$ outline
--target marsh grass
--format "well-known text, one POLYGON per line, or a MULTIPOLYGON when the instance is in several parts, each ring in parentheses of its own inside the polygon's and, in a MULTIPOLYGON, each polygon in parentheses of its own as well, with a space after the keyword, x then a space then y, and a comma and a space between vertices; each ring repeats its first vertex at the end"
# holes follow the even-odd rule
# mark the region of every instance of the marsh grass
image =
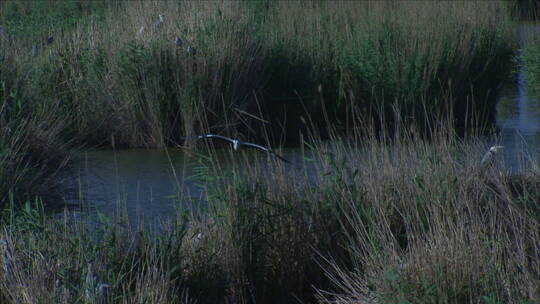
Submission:
POLYGON ((10 267, 3 267, 0 290, 6 301, 19 303, 88 301, 87 274, 91 268, 96 282, 110 285, 106 298, 113 302, 145 301, 149 303, 263 303, 290 302, 353 303, 362 302, 383 303, 407 302, 438 303, 512 303, 537 302, 540 296, 540 247, 538 201, 540 195, 536 167, 528 165, 519 175, 509 176, 502 173, 498 164, 487 170, 477 166, 487 147, 476 141, 456 137, 453 130, 432 127, 436 135, 424 140, 412 129, 404 126, 384 143, 376 135, 366 136, 364 130, 358 132, 354 140, 335 138, 330 142, 312 138, 309 145, 313 151, 313 163, 299 162, 295 169, 264 155, 254 160, 252 155, 234 153, 239 163, 226 168, 210 154, 197 172, 208 179, 204 185, 206 205, 204 210, 181 214, 157 234, 131 227, 121 219, 104 219, 92 229, 79 219, 71 221, 68 212, 63 220, 47 218, 39 209, 26 208, 15 212, 0 235, 11 248, 10 267))
MULTIPOLYGON (((30 111, 25 110, 20 104, 10 105, 6 98, 0 107, 0 190, 2 194, 0 201, 0 206, 5 207, 10 197, 16 197, 23 201, 28 199, 32 200, 37 197, 44 197, 51 198, 55 193, 60 194, 58 184, 66 174, 68 163, 74 152, 69 142, 62 138, 62 132, 65 127, 65 120, 60 120, 56 117, 58 109, 50 107, 45 111, 37 109, 30 111)), ((13 99, 23 101, 14 95, 13 99)))
MULTIPOLYGON (((493 116, 493 90, 505 76, 514 47, 509 10, 504 2, 421 3, 339 1, 333 4, 313 0, 300 6, 298 2, 196 2, 144 1, 100 3, 72 2, 45 3, 15 1, 1 3, 0 74, 2 111, 10 122, 2 125, 3 133, 16 128, 20 138, 32 138, 31 146, 5 146, 11 155, 34 154, 36 150, 51 151, 40 156, 40 164, 63 163, 56 160, 68 146, 135 147, 164 147, 182 143, 184 137, 203 132, 211 132, 260 141, 297 143, 316 127, 318 135, 325 136, 337 125, 346 130, 358 116, 370 116, 383 129, 393 124, 393 110, 399 107, 402 117, 425 129, 436 114, 453 113, 458 128, 483 124, 493 116), (153 25, 161 13, 165 14, 164 24, 157 30, 153 25), (183 46, 173 44, 176 35, 182 39, 183 46), (198 51, 188 55, 187 46, 198 51), (55 39, 51 44, 46 41, 50 35, 55 39), (387 119, 378 120, 382 112, 387 119)), ((23 168, 26 164, 21 157, 11 157, 6 167, 23 168)), ((19 177, 5 182, 14 185, 6 188, 25 188, 19 177)), ((35 176, 47 176, 56 170, 33 170, 35 176)))
POLYGON ((319 300, 324 303, 396 303, 400 302, 423 303, 520 303, 537 301, 539 296, 538 283, 539 252, 538 215, 534 207, 525 207, 521 201, 525 197, 536 201, 538 193, 530 188, 522 192, 522 184, 534 183, 535 172, 516 176, 506 176, 497 170, 486 172, 478 171, 478 159, 465 151, 465 158, 457 157, 469 147, 458 141, 442 141, 434 145, 405 138, 392 148, 375 146, 363 161, 353 163, 358 169, 353 189, 363 189, 363 197, 340 197, 344 231, 347 236, 350 254, 355 266, 349 268, 338 266, 330 258, 325 265, 327 273, 339 292, 319 291, 319 300))
MULTIPOLYGON (((308 114, 318 122, 326 110, 333 124, 345 126, 354 108, 361 109, 361 114, 379 115, 371 109, 382 108, 389 112, 396 102, 402 111, 420 121, 430 120, 428 113, 455 109, 456 118, 464 124, 475 114, 483 122, 492 112, 493 90, 505 77, 514 47, 509 10, 504 2, 415 2, 409 3, 373 1, 328 3, 311 1, 301 5, 296 2, 160 2, 139 1, 94 8, 79 7, 83 11, 97 11, 60 25, 46 21, 56 19, 52 9, 50 18, 38 19, 56 40, 33 56, 31 51, 32 37, 14 35, 4 39, 5 57, 12 58, 21 75, 32 75, 28 89, 33 103, 46 105, 56 99, 62 102, 64 115, 75 119, 70 131, 86 144, 110 145, 113 137, 118 146, 160 147, 180 141, 181 137, 204 131, 220 132, 261 139, 261 129, 270 129, 272 138, 279 138, 284 131, 288 141, 299 141, 298 129, 303 127, 299 118, 308 114), (165 21, 158 31, 153 25, 160 13, 165 13, 165 21), (270 128, 245 113, 270 120, 270 128), (173 43, 175 35, 181 37, 183 45, 177 48, 173 43), (188 45, 198 50, 194 56, 186 53, 188 45)), ((6 10, 2 17, 9 30, 15 17, 6 10)), ((27 30, 33 26, 24 24, 27 30)))
POLYGON ((269 19, 266 23, 271 43, 280 46, 271 48, 283 58, 290 58, 290 64, 276 65, 275 70, 283 69, 287 71, 285 79, 280 72, 273 72, 275 82, 269 82, 275 90, 286 89, 290 98, 294 89, 304 97, 306 103, 317 103, 318 89, 321 85, 328 112, 336 119, 344 120, 344 108, 357 107, 367 112, 378 104, 388 111, 394 103, 398 104, 405 117, 412 114, 418 121, 429 120, 425 113, 442 112, 452 108, 461 123, 471 118, 463 119, 467 112, 481 114, 482 120, 488 118, 493 104, 493 85, 503 79, 508 67, 500 64, 509 61, 513 46, 508 16, 498 15, 506 10, 497 3, 477 3, 376 2, 346 2, 330 3, 312 2, 308 5, 291 2, 282 2, 270 8, 269 19), (449 10, 456 14, 446 14, 449 10))
POLYGON ((56 41, 32 55, 31 42, 22 36, 2 37, 2 109, 0 113, 2 193, 14 193, 21 202, 47 188, 45 180, 65 164, 71 143, 123 147, 163 147, 202 130, 270 140, 281 132, 305 128, 303 147, 313 150, 313 165, 304 159, 291 168, 266 155, 255 161, 247 157, 229 169, 209 157, 198 173, 208 181, 203 187, 207 206, 205 213, 179 217, 158 235, 142 230, 131 230, 124 217, 103 220, 97 228, 67 214, 61 220, 50 218, 38 207, 12 208, 0 234, 4 253, 0 284, 1 301, 16 303, 99 302, 99 283, 109 285, 102 297, 110 302, 191 303, 375 302, 472 303, 534 303, 540 298, 538 214, 538 173, 534 169, 512 177, 501 173, 496 166, 485 171, 477 166, 488 147, 456 137, 455 131, 463 122, 453 118, 474 117, 481 123, 492 104, 487 93, 501 81, 513 47, 506 5, 501 2, 335 2, 307 2, 301 7, 295 2, 125 2, 119 11, 112 9, 64 27, 49 28, 56 41), (166 21, 158 31, 151 26, 164 11, 166 21), (172 43, 175 35, 180 35, 186 45, 179 49, 172 43), (187 45, 197 48, 195 56, 184 52, 187 45), (341 137, 340 124, 347 126, 347 138, 341 137), (470 107, 480 111, 468 117, 470 107), (262 118, 271 122, 261 127, 262 118))

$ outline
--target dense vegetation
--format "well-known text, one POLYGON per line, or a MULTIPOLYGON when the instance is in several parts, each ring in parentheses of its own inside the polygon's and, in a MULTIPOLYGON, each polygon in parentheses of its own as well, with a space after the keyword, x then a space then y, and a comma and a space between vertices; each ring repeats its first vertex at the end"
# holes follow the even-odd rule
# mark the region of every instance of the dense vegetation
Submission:
MULTIPOLYGON (((525 71, 526 79, 530 91, 529 93, 534 96, 540 96, 540 39, 537 37, 529 40, 530 42, 525 45, 522 52, 521 57, 521 62, 525 71)), ((536 35, 535 31, 531 31, 528 35, 536 35)))
POLYGON ((480 168, 477 164, 486 147, 455 135, 467 128, 478 130, 492 119, 497 88, 506 77, 516 48, 508 2, 496 1, 463 2, 377 1, 197 1, 58 2, 2 1, 0 5, 0 203, 7 208, 2 218, 0 284, 0 302, 25 303, 134 303, 282 303, 287 302, 360 303, 535 303, 540 297, 539 175, 537 163, 525 164, 530 170, 513 177, 502 175, 497 166, 480 168), (213 162, 201 167, 199 178, 207 180, 205 192, 208 208, 201 214, 183 212, 159 233, 132 230, 123 218, 105 219, 97 225, 67 215, 59 221, 44 214, 39 199, 63 177, 75 150, 87 147, 165 147, 182 143, 183 137, 206 131, 271 141, 282 138, 313 150, 318 167, 293 169, 278 164, 268 172, 266 158, 226 171, 213 162))
MULTIPOLYGON (((535 303, 540 299, 539 171, 532 169, 514 177, 502 175, 497 166, 481 168, 477 165, 486 147, 474 143, 462 141, 443 130, 435 133, 440 140, 434 143, 420 139, 414 131, 402 127, 399 137, 383 143, 372 136, 360 136, 353 141, 314 142, 318 166, 315 170, 307 166, 293 171, 276 163, 275 169, 269 171, 266 158, 256 163, 246 159, 230 170, 221 170, 214 164, 200 167, 201 174, 214 181, 206 186, 208 208, 203 215, 181 215, 158 234, 130 228, 124 218, 104 220, 97 226, 69 217, 55 221, 30 205, 5 217, 4 229, 0 234, 6 248, 3 267, 0 271, 0 294, 14 303, 98 303, 104 299, 114 303, 290 303, 296 302, 343 303, 535 303)), ((523 166, 538 168, 538 164, 534 162, 523 166)))
POLYGON ((458 128, 486 122, 493 116, 494 89, 506 76, 514 45, 508 7, 502 2, 421 3, 417 2, 337 2, 311 1, 306 3, 277 1, 203 2, 47 2, 6 1, 0 4, 1 42, 0 99, 0 132, 13 135, 3 136, 0 187, 4 194, 30 188, 33 195, 40 193, 32 184, 23 185, 41 174, 36 170, 20 170, 16 168, 37 167, 53 173, 63 162, 58 162, 68 150, 65 146, 82 145, 128 147, 159 147, 182 142, 182 138, 199 132, 210 131, 248 138, 298 140, 301 132, 306 132, 305 120, 311 120, 324 136, 329 123, 347 129, 354 116, 371 116, 379 126, 391 125, 396 111, 422 128, 440 114, 452 115, 458 128), (44 157, 25 157, 27 151, 37 151, 44 157), (161 13, 166 15, 160 26, 156 23, 161 13), (175 43, 176 35, 182 40, 181 46, 175 43), (21 176, 13 180, 11 171, 21 176))

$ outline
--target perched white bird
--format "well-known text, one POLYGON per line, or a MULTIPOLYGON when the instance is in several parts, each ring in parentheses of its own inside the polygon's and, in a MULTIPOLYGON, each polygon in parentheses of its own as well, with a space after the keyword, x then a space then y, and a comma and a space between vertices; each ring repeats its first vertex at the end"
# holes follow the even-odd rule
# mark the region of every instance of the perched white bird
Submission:
POLYGON ((222 140, 227 142, 233 145, 233 150, 237 151, 243 146, 249 147, 261 150, 271 154, 281 160, 288 163, 289 161, 281 156, 277 154, 270 149, 266 147, 252 143, 246 142, 241 141, 237 139, 234 139, 219 135, 209 134, 205 134, 207 135, 203 135, 197 136, 197 139, 205 139, 209 138, 222 140))
POLYGON ((481 161, 481 165, 485 167, 491 165, 493 162, 496 154, 499 150, 505 148, 502 146, 492 146, 483 157, 481 161))
POLYGON ((164 16, 163 14, 159 14, 159 20, 156 22, 155 22, 153 26, 154 30, 157 30, 161 28, 164 22, 164 16))

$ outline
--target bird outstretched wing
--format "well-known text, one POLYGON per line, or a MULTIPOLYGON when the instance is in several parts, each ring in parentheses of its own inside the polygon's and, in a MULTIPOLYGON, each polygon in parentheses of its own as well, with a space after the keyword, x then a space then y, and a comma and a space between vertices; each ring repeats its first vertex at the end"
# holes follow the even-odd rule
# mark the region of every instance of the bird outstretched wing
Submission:
POLYGON ((214 138, 229 142, 229 143, 233 144, 234 142, 234 140, 230 138, 224 136, 212 134, 205 134, 207 135, 203 135, 197 136, 197 139, 214 138))
POLYGON ((263 146, 252 143, 246 142, 241 143, 245 146, 246 146, 262 150, 271 154, 281 160, 285 162, 289 163, 289 161, 283 157, 275 153, 275 152, 268 148, 263 146))

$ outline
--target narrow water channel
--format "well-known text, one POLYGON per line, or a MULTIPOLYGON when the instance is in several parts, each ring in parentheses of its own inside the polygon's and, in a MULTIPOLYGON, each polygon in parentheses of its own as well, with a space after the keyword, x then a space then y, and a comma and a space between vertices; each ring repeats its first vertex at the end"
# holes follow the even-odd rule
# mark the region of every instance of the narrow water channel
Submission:
MULTIPOLYGON (((517 172, 523 164, 524 160, 529 157, 538 157, 540 146, 540 104, 538 96, 533 95, 529 88, 525 68, 520 65, 517 70, 516 82, 508 85, 502 90, 497 106, 497 115, 496 124, 500 131, 499 138, 499 143, 505 147, 504 152, 504 163, 507 170, 511 172, 517 172)), ((540 34, 540 25, 536 23, 524 23, 519 25, 518 30, 518 39, 521 47, 525 47, 528 42, 534 39, 538 39, 540 34)))
MULTIPOLYGON (((197 177, 204 166, 201 156, 194 156, 177 149, 164 150, 150 150, 134 149, 117 151, 96 151, 84 152, 79 170, 79 185, 80 191, 68 200, 72 202, 83 202, 88 213, 92 214, 99 213, 111 215, 123 212, 134 222, 142 218, 147 222, 170 218, 178 214, 178 208, 198 208, 186 204, 201 204, 205 201, 202 196, 204 184, 197 177)), ((540 148, 540 100, 529 93, 525 71, 520 67, 517 73, 517 81, 503 88, 498 102, 496 124, 500 131, 496 140, 486 143, 504 145, 504 164, 508 172, 518 172, 524 157, 537 156, 540 148)), ((521 24, 518 30, 521 45, 540 33, 540 26, 535 24, 521 24)), ((285 157, 300 164, 305 157, 299 149, 288 149, 283 152, 285 157)), ((223 167, 232 166, 230 149, 223 149, 216 157, 223 167)))

